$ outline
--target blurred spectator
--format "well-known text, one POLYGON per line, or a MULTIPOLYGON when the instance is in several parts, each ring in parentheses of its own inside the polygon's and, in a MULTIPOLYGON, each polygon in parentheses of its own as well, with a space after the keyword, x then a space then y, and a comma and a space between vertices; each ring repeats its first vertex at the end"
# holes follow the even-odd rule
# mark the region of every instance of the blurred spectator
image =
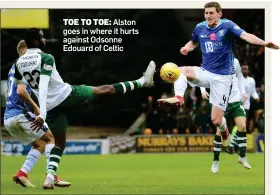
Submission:
POLYGON ((207 106, 206 101, 202 101, 204 102, 202 103, 197 115, 196 120, 196 124, 200 130, 200 133, 205 134, 209 133, 209 128, 211 120, 210 116, 210 112, 207 106))
POLYGON ((151 135, 152 134, 152 130, 149 128, 147 128, 144 130, 144 134, 147 135, 151 135))
POLYGON ((174 128, 172 132, 172 133, 176 135, 177 133, 178 135, 178 131, 179 132, 177 128, 174 128))
POLYGON ((185 112, 184 113, 184 108, 182 107, 181 106, 176 116, 177 123, 177 127, 179 130, 180 134, 183 134, 188 125, 187 116, 185 112))
POLYGON ((266 133, 265 132, 265 112, 263 111, 260 115, 258 122, 258 132, 262 134, 266 133))

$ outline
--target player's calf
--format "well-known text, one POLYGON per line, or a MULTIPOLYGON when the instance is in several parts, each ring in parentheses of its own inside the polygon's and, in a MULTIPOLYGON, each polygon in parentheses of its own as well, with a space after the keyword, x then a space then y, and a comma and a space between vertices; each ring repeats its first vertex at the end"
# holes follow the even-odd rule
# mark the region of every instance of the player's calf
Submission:
POLYGON ((41 140, 34 140, 30 145, 34 147, 29 151, 29 152, 24 163, 21 168, 17 173, 17 174, 13 176, 13 181, 23 186, 24 187, 35 187, 30 181, 28 178, 28 174, 38 161, 42 153, 44 152, 45 148, 45 142, 44 142, 41 140))
POLYGON ((223 116, 224 112, 220 109, 214 106, 212 108, 211 119, 213 123, 216 127, 220 129, 221 134, 222 138, 223 146, 228 146, 230 142, 230 136, 226 122, 226 120, 223 116))

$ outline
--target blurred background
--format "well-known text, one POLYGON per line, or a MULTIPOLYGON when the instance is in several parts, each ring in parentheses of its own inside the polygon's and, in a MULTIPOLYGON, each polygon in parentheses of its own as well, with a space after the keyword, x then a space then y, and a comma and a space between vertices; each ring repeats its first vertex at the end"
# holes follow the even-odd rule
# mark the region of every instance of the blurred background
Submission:
MULTIPOLYGON (((133 80, 140 78, 145 70, 150 60, 154 60, 157 65, 157 72, 155 76, 155 87, 151 89, 144 88, 124 95, 97 98, 90 104, 76 107, 69 115, 68 139, 105 139, 110 137, 110 151, 114 153, 135 151, 135 146, 139 141, 134 139, 134 135, 153 134, 191 136, 213 136, 215 129, 211 123, 209 102, 202 100, 199 88, 188 87, 184 97, 186 104, 178 110, 171 110, 164 112, 157 109, 156 102, 159 98, 173 96, 173 86, 162 81, 159 76, 159 70, 162 64, 170 61, 175 63, 179 66, 199 66, 201 61, 201 54, 199 48, 186 56, 180 55, 180 48, 190 40, 192 32, 196 24, 204 20, 204 10, 200 9, 177 10, 169 9, 131 9, 127 10, 117 9, 102 9, 64 10, 56 9, 54 10, 2 10, 1 19, 9 21, 1 25, 1 115, 3 116, 5 105, 4 91, 8 72, 13 63, 18 58, 16 48, 17 44, 23 37, 26 28, 35 27, 42 28, 45 37, 48 41, 45 52, 50 53, 55 57, 57 68, 64 81, 73 85, 83 84, 96 86, 106 84, 110 84, 122 81, 133 80), (63 52, 63 32, 64 28, 81 30, 82 26, 72 26, 64 27, 63 18, 94 18, 125 19, 136 20, 135 28, 139 30, 139 35, 119 35, 123 40, 124 52, 63 52), (24 22, 14 23, 20 19, 25 18, 24 22)), ((248 134, 264 134, 264 112, 265 92, 264 73, 265 69, 264 56, 264 48, 247 44, 245 41, 237 40, 235 50, 236 56, 241 64, 246 62, 249 66, 249 75, 255 79, 257 91, 260 98, 259 104, 252 100, 248 123, 248 134)), ((232 20, 246 31, 264 39, 264 9, 223 9, 223 17, 232 20)), ((2 124, 2 135, 4 139, 10 139, 2 124)), ((229 121, 230 130, 233 128, 233 122, 229 121)), ((130 26, 122 26, 122 28, 133 28, 130 26)))

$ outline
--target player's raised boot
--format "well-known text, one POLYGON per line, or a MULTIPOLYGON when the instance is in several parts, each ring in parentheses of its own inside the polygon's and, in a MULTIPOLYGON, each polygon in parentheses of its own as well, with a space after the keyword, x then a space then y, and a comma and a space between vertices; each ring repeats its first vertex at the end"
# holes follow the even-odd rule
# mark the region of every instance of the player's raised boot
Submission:
POLYGON ((245 157, 241 158, 240 156, 238 159, 238 163, 242 164, 245 168, 250 169, 251 169, 251 166, 248 162, 247 158, 245 157))
POLYGON ((66 181, 64 181, 58 178, 56 174, 54 177, 54 185, 58 187, 67 187, 71 186, 71 183, 66 181))
POLYGON ((48 175, 47 175, 43 185, 44 190, 45 189, 55 189, 54 180, 54 178, 48 175))
POLYGON ((231 139, 231 137, 229 133, 228 128, 227 128, 223 131, 221 131, 222 140, 222 144, 224 147, 228 147, 230 143, 231 139))
POLYGON ((142 86, 147 87, 153 87, 154 83, 154 79, 153 81, 155 71, 156 65, 154 61, 150 61, 150 62, 145 72, 143 77, 144 79, 144 85, 142 86))
POLYGON ((174 97, 162 99, 158 99, 157 101, 158 107, 163 108, 171 108, 173 107, 178 108, 184 104, 184 98, 180 96, 174 96, 174 97))
POLYGON ((19 170, 16 175, 13 176, 13 181, 17 183, 18 184, 19 184, 24 187, 37 187, 33 185, 28 178, 28 175, 22 171, 20 170, 19 170))
POLYGON ((219 161, 213 161, 211 169, 212 173, 217 173, 219 170, 219 161))

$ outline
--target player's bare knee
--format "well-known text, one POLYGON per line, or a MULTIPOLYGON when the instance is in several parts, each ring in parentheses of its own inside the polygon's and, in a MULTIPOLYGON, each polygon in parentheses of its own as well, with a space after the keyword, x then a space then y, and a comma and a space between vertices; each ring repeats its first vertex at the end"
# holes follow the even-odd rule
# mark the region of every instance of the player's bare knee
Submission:
POLYGON ((246 124, 244 123, 239 123, 241 124, 237 124, 237 127, 238 131, 242 132, 246 132, 246 124))
POLYGON ((218 116, 212 116, 211 119, 213 124, 218 127, 222 124, 222 119, 224 119, 218 116))
POLYGON ((55 139, 53 135, 49 129, 41 138, 41 141, 42 139, 45 143, 46 141, 46 144, 55 144, 55 139))
POLYGON ((195 80, 195 71, 193 67, 189 66, 185 66, 183 67, 179 67, 180 72, 185 75, 188 79, 190 81, 195 80))
POLYGON ((46 144, 44 141, 40 140, 35 140, 35 141, 31 143, 31 144, 34 150, 35 149, 39 151, 39 152, 44 153, 46 144))

